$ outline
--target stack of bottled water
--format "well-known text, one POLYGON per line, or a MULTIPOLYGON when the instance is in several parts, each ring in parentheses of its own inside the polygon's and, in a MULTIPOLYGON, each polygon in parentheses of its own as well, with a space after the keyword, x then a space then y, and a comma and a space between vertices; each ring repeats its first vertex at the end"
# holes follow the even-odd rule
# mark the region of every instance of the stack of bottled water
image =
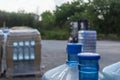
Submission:
POLYGON ((13 60, 15 61, 17 61, 20 60, 18 61, 23 60, 34 60, 35 58, 35 50, 34 52, 35 41, 21 41, 19 42, 13 42, 13 60))
POLYGON ((96 31, 90 30, 80 30, 78 33, 78 42, 81 43, 82 43, 83 47, 83 52, 96 52, 96 39, 97 41, 96 35, 96 31))
POLYGON ((6 48, 7 40, 9 33, 9 29, 7 28, 3 28, 2 31, 2 37, 3 35, 2 42, 2 49, 1 47, 2 51, 2 54, 1 59, 2 57, 1 64, 2 66, 1 69, 2 67, 1 72, 4 73, 4 72, 7 68, 6 59, 6 48))

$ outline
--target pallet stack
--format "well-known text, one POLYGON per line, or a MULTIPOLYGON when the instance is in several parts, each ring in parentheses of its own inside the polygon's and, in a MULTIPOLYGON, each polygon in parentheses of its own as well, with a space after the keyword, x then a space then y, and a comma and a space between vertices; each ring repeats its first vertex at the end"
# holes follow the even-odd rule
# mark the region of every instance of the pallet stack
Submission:
POLYGON ((41 71, 40 73, 41 57, 41 37, 39 32, 35 29, 26 29, 24 30, 11 30, 10 29, 9 34, 7 38, 6 45, 6 55, 5 53, 6 57, 6 63, 5 63, 1 65, 6 65, 7 68, 5 70, 6 73, 5 74, 7 77, 18 76, 36 75, 40 75, 41 71))
POLYGON ((82 43, 83 47, 83 52, 96 52, 96 47, 97 35, 96 31, 92 30, 80 30, 78 33, 78 42, 81 43, 82 43))

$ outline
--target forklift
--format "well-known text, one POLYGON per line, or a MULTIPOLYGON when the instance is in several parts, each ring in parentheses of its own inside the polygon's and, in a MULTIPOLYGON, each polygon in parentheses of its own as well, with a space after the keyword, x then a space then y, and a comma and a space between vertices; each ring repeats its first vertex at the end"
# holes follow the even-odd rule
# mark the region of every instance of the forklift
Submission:
POLYGON ((70 35, 68 41, 68 43, 78 43, 78 31, 83 30, 89 30, 90 28, 88 21, 89 20, 84 19, 80 19, 82 20, 73 21, 70 23, 70 27, 69 31, 70 35))

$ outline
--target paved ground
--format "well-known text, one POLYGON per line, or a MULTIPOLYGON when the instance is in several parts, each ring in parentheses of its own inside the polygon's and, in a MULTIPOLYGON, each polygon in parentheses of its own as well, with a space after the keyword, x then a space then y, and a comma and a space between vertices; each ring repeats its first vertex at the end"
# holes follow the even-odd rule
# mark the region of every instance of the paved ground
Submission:
MULTIPOLYGON (((60 65, 64 63, 65 63, 66 59, 67 59, 66 52, 66 47, 67 41, 50 40, 43 40, 42 43, 42 72, 44 73, 48 70, 60 65)), ((101 54, 100 66, 100 70, 101 70, 106 66, 116 62, 120 61, 120 42, 110 41, 97 41, 97 52, 101 54)), ((34 77, 23 77, 21 78, 13 78, 12 80, 42 80, 39 78, 35 79, 34 77)), ((9 80, 11 79, 7 79, 4 78, 0 79, 1 80, 9 80)))

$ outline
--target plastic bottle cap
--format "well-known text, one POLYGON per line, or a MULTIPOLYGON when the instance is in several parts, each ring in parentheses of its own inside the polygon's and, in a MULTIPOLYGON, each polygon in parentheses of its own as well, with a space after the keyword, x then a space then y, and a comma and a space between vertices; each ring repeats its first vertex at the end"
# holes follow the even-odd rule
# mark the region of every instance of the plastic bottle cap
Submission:
POLYGON ((81 52, 82 50, 82 44, 78 43, 68 43, 67 46, 67 53, 70 54, 77 54, 81 52))
POLYGON ((96 60, 100 59, 100 55, 97 53, 79 53, 78 56, 79 59, 82 60, 90 60, 88 59, 96 60))
POLYGON ((18 43, 17 42, 13 42, 13 46, 16 46, 14 47, 18 46, 18 43))
POLYGON ((35 45, 35 41, 31 41, 31 45, 34 46, 35 45))
POLYGON ((24 46, 24 45, 23 41, 20 41, 19 44, 19 46, 24 46))
POLYGON ((9 29, 8 28, 4 28, 2 31, 4 32, 2 33, 8 33, 9 31, 9 29))

